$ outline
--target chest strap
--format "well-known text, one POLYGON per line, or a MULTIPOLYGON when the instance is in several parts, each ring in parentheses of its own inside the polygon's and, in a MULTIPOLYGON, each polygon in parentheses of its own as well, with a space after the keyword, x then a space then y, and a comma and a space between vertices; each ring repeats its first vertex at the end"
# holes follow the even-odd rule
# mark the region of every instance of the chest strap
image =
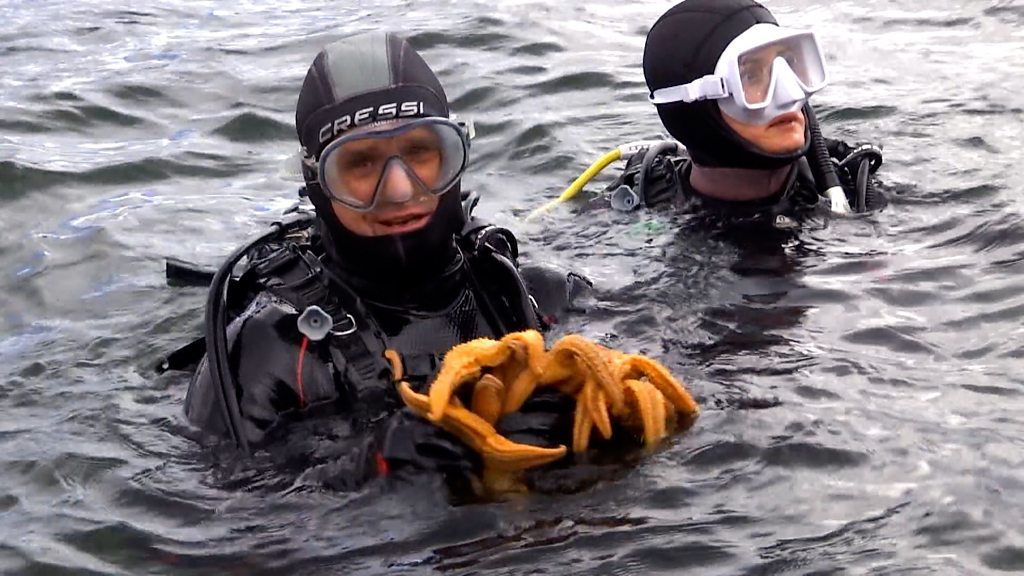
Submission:
POLYGON ((331 358, 345 393, 350 397, 358 397, 390 381, 390 364, 384 359, 385 341, 382 333, 350 289, 331 277, 318 257, 304 247, 290 242, 282 248, 254 264, 263 287, 272 294, 284 300, 300 311, 315 305, 331 316, 335 326, 329 331, 331 358))

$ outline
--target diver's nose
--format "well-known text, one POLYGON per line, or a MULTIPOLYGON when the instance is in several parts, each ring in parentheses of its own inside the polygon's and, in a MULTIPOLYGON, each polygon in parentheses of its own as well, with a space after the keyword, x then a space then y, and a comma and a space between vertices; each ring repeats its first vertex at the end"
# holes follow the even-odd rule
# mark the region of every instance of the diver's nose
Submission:
POLYGON ((382 179, 382 191, 383 199, 390 203, 403 203, 412 199, 415 193, 415 185, 407 171, 400 161, 393 160, 386 165, 382 179))
POLYGON ((806 99, 809 95, 804 90, 800 83, 796 74, 785 60, 784 58, 780 57, 773 62, 774 71, 776 75, 776 84, 774 88, 774 100, 782 105, 789 105, 806 99))

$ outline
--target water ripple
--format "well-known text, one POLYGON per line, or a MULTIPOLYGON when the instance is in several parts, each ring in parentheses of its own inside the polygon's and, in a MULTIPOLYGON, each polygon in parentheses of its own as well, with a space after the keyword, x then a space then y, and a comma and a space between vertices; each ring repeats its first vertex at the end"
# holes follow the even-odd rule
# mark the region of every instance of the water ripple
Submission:
POLYGON ((212 131, 211 133, 235 142, 250 142, 255 143, 276 140, 289 140, 294 138, 295 133, 292 125, 280 122, 274 119, 253 112, 245 112, 235 117, 212 131))
POLYGON ((164 158, 149 158, 137 161, 118 163, 78 172, 61 171, 39 168, 13 161, 0 161, 0 178, 4 183, 0 188, 0 198, 9 199, 55 187, 65 186, 69 184, 99 186, 122 184, 141 184, 181 178, 196 177, 214 178, 246 174, 246 164, 236 158, 206 153, 186 152, 176 159, 164 158))
MULTIPOLYGON (((1020 142, 1020 2, 976 0, 923 7, 909 0, 822 3, 794 0, 771 5, 782 23, 819 30, 834 74, 831 87, 814 96, 828 136, 885 144, 884 188, 895 196, 889 209, 868 219, 840 220, 788 242, 700 233, 671 211, 609 212, 581 198, 529 223, 524 215, 562 190, 603 152, 626 141, 666 136, 647 95, 640 63, 647 30, 665 7, 654 3, 451 2, 392 0, 313 11, 301 2, 100 5, 44 0, 1 4, 0 77, 0 283, 1 366, 0 572, 63 574, 421 574, 709 573, 720 574, 969 574, 1022 569, 1021 510, 1024 379, 1020 376, 1024 243, 1020 142), (171 255, 213 266, 292 202, 299 182, 292 119, 297 87, 320 45, 360 29, 404 29, 440 75, 456 111, 479 128, 465 185, 485 194, 478 214, 518 233, 526 261, 556 263, 587 273, 598 288, 587 313, 561 326, 623 349, 655 355, 685 380, 705 408, 697 427, 658 450, 614 466, 595 463, 535 475, 539 493, 498 503, 452 505, 435 477, 339 491, 329 472, 352 433, 324 422, 292 453, 263 452, 247 460, 203 444, 180 413, 188 375, 151 373, 156 358, 200 333, 204 290, 165 287, 163 257, 171 255)), ((593 193, 613 178, 612 168, 587 187, 593 193)))

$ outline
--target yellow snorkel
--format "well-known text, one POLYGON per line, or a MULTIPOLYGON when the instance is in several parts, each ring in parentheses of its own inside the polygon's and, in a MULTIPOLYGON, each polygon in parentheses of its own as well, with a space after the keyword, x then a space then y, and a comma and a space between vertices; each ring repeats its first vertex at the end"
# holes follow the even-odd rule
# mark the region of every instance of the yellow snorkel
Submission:
POLYGON ((539 215, 547 212, 559 204, 567 201, 577 195, 584 187, 588 183, 609 165, 618 160, 626 158, 643 149, 659 144, 662 140, 646 140, 632 142, 621 145, 606 153, 593 163, 578 177, 572 183, 569 187, 556 198, 534 210, 527 216, 526 220, 530 220, 539 215))

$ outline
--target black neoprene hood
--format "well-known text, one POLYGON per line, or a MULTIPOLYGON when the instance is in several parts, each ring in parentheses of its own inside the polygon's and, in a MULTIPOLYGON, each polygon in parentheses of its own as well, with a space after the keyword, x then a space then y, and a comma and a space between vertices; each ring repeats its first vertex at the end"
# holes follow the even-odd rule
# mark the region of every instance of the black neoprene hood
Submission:
MULTIPOLYGON (((643 58, 643 70, 649 91, 685 84, 714 72, 720 56, 732 40, 757 23, 778 24, 772 14, 763 6, 752 0, 685 0, 671 8, 658 19, 648 33, 643 58)), ((689 103, 682 102, 656 105, 666 131, 686 146, 692 159, 703 166, 766 169, 774 169, 791 163, 806 153, 810 140, 809 133, 803 149, 788 155, 771 155, 758 151, 726 125, 715 99, 689 103)))
POLYGON ((422 58, 405 39, 396 34, 375 32, 344 38, 327 46, 316 56, 305 77, 296 106, 296 127, 300 142, 307 151, 316 157, 328 142, 349 128, 378 120, 402 117, 449 116, 447 97, 437 77, 422 58))
MULTIPOLYGON (((325 47, 317 54, 306 75, 296 104, 296 128, 305 156, 316 159, 327 144, 350 128, 383 120, 422 117, 450 117, 447 97, 436 75, 406 39, 394 33, 370 32, 344 38, 325 47)), ((443 273, 455 255, 454 236, 462 230, 465 220, 460 200, 460 183, 442 194, 436 210, 425 227, 408 233, 379 236, 364 236, 354 233, 341 224, 334 211, 334 204, 318 183, 315 169, 303 162, 303 173, 308 196, 316 210, 329 262, 341 274, 367 283, 393 287, 401 283, 413 291, 420 281, 443 273)))

